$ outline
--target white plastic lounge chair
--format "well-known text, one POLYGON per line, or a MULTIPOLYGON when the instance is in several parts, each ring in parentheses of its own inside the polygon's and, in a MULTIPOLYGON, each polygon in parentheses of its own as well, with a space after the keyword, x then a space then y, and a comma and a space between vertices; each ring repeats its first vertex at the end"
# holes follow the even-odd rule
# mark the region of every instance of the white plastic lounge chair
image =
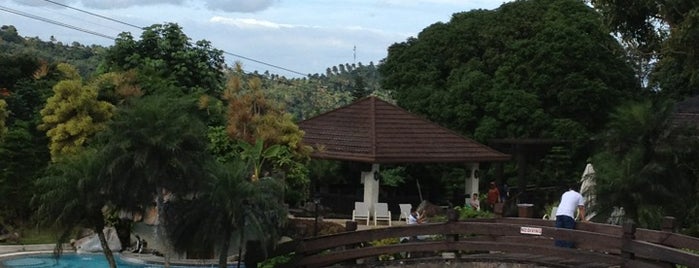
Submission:
POLYGON ((374 207, 374 222, 375 226, 377 225, 377 221, 380 220, 386 220, 388 221, 388 225, 391 226, 391 214, 389 210, 388 211, 388 207, 387 203, 376 203, 374 207))
POLYGON ((412 206, 411 204, 399 204, 400 210, 401 212, 398 220, 404 219, 408 224, 408 220, 412 206))
POLYGON ((355 207, 352 213, 352 219, 353 221, 362 220, 366 220, 366 224, 369 225, 370 216, 368 206, 363 202, 355 202, 355 207))

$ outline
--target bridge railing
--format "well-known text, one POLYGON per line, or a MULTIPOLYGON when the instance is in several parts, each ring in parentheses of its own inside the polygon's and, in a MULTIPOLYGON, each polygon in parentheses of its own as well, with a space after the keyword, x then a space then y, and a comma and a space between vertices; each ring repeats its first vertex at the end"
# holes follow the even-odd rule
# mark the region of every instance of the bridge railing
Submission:
MULTIPOLYGON (((699 250, 699 239, 671 232, 637 229, 632 223, 623 227, 612 225, 592 223, 579 223, 576 230, 555 228, 553 221, 523 218, 476 219, 465 221, 456 221, 452 218, 449 222, 399 226, 359 231, 353 231, 287 242, 279 245, 271 256, 278 256, 293 253, 291 261, 285 264, 289 267, 320 267, 377 256, 389 254, 426 252, 431 253, 449 252, 458 261, 485 260, 515 262, 524 255, 534 257, 519 261, 554 265, 564 263, 601 263, 611 266, 634 267, 667 267, 671 264, 678 264, 693 268, 699 266, 699 256, 683 249, 699 250), (391 238, 410 237, 431 235, 432 239, 419 242, 374 246, 368 242, 391 238), (576 249, 554 247, 554 239, 574 241, 576 249)), ((254 256, 246 257, 246 262, 254 268, 257 261, 254 256)), ((248 247, 248 251, 258 252, 248 247)))

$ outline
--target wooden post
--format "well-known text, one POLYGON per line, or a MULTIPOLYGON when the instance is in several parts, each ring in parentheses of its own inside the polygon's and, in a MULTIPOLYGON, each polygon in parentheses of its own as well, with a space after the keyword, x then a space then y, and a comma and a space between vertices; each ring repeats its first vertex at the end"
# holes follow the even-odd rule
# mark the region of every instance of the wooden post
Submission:
POLYGON ((661 228, 661 230, 664 232, 669 232, 674 233, 676 230, 676 220, 675 218, 670 216, 667 216, 662 219, 661 228))
MULTIPOLYGON (((345 231, 348 232, 353 232, 357 230, 357 222, 355 221, 351 221, 351 220, 345 222, 345 231)), ((345 245, 344 248, 345 250, 357 248, 361 245, 359 244, 347 244, 349 245, 345 245)), ((345 264, 350 265, 356 265, 356 261, 350 261, 352 262, 347 261, 349 262, 345 262, 345 264)))
MULTIPOLYGON (((450 207, 447 211, 447 222, 450 223, 454 223, 458 222, 459 218, 459 214, 455 209, 451 208, 450 207)), ((459 240, 459 234, 457 233, 455 234, 449 234, 447 237, 447 241, 450 242, 458 242, 459 240)), ((459 251, 452 251, 453 255, 456 260, 460 259, 459 251)), ((443 256, 444 258, 444 253, 443 256)))
POLYGON ((349 232, 358 230, 357 229, 357 222, 355 221, 346 221, 345 224, 345 231, 349 232))
POLYGON ((631 267, 629 263, 635 258, 634 253, 630 251, 630 247, 635 238, 636 226, 634 222, 628 220, 623 226, 622 245, 621 252, 621 256, 624 260, 622 267, 631 267))

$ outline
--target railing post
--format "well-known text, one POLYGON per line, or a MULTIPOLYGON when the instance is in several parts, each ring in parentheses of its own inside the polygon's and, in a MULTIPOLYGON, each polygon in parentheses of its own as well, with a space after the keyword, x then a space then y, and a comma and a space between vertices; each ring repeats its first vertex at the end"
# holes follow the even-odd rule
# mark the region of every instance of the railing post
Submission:
POLYGON ((627 221, 623 226, 622 245, 621 252, 621 256, 624 261, 622 267, 631 267, 629 262, 635 258, 634 254, 631 250, 631 243, 635 240, 636 224, 632 221, 627 221))
POLYGON ((676 221, 675 217, 667 216, 662 219, 661 228, 661 230, 664 232, 669 232, 674 233, 676 230, 676 221))
MULTIPOLYGON (((458 222, 459 218, 459 214, 458 213, 455 209, 451 208, 450 207, 447 211, 447 222, 450 223, 454 223, 458 222)), ((458 242, 460 234, 456 233, 454 234, 447 234, 446 238, 448 242, 458 242)), ((458 259, 456 260, 460 259, 459 251, 457 250, 456 250, 452 252, 453 256, 453 258, 458 259)), ((448 257, 444 254, 443 255, 443 259, 444 258, 448 257)), ((452 254, 448 254, 446 255, 450 255, 452 254)))
MULTIPOLYGON (((345 231, 348 232, 352 232, 357 231, 358 227, 357 223, 358 222, 354 221, 349 220, 351 221, 345 221, 345 231)), ((349 244, 344 246, 344 249, 347 250, 353 249, 359 247, 359 244, 349 244)), ((354 261, 346 261, 345 264, 350 265, 356 265, 356 260, 352 260, 354 261)))
POLYGON ((355 221, 346 221, 345 224, 345 231, 347 232, 356 231, 357 229, 357 222, 355 221))

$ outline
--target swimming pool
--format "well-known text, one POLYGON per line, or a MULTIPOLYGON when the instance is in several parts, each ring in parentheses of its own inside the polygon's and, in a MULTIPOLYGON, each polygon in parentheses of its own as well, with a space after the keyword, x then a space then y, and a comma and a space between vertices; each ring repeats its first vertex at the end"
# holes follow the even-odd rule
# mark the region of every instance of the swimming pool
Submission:
MULTIPOLYGON (((7 258, 2 260, 0 267, 15 268, 42 268, 46 267, 59 268, 92 268, 109 267, 106 258, 103 254, 85 254, 65 253, 57 260, 50 254, 26 255, 7 258)), ((132 261, 130 257, 128 262, 121 258, 120 254, 115 254, 118 268, 157 268, 164 267, 162 264, 148 263, 136 260, 132 261)), ((203 265, 189 266, 175 265, 171 264, 170 267, 175 268, 189 268, 218 267, 215 265, 203 265)), ((237 265, 229 265, 229 267, 237 267, 237 265)), ((245 267, 241 263, 241 267, 245 267)))

